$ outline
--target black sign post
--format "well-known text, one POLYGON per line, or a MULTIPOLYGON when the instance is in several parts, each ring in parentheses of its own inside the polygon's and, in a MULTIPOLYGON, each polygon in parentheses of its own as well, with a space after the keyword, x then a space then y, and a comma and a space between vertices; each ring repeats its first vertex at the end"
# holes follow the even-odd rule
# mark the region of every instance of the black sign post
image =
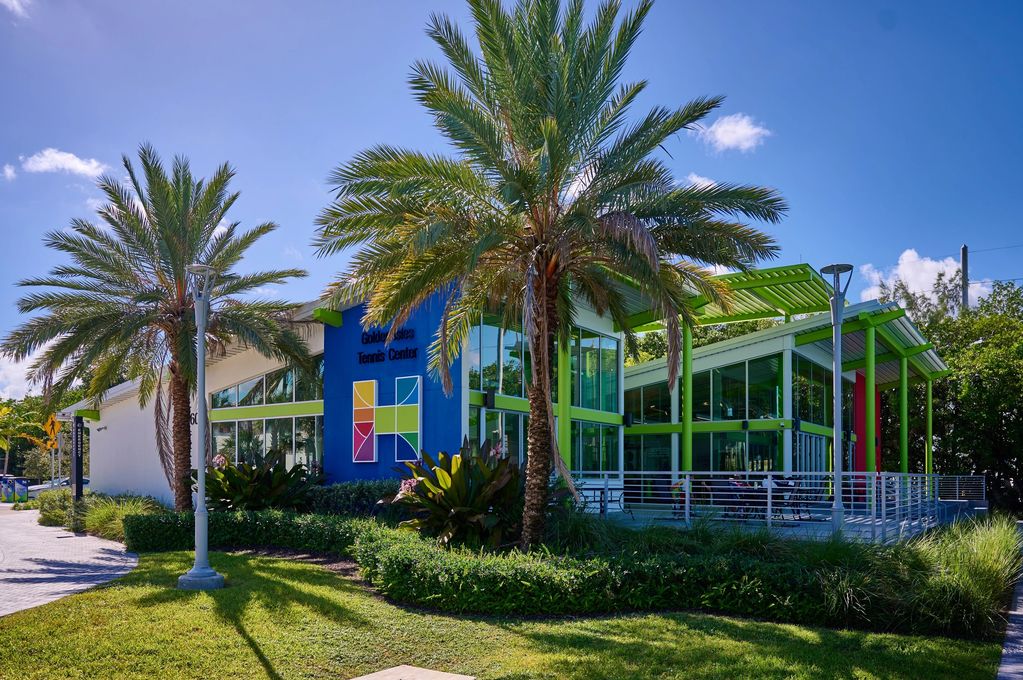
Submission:
POLYGON ((72 446, 72 480, 73 494, 75 499, 81 499, 83 494, 83 474, 84 452, 84 417, 75 415, 73 419, 72 446))

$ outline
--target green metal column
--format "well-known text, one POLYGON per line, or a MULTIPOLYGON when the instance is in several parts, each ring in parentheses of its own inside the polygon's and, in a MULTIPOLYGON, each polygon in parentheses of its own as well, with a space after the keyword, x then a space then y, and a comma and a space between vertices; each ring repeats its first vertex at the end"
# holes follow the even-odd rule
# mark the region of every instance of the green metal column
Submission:
POLYGON ((692 355, 693 341, 692 330, 688 324, 683 323, 682 389, 680 396, 682 400, 682 427, 680 447, 681 453, 681 471, 692 471, 693 467, 692 461, 693 455, 693 411, 692 382, 693 376, 692 355))
POLYGON ((909 433, 908 410, 908 357, 902 356, 900 361, 899 405, 900 439, 900 466, 902 474, 907 474, 909 470, 909 433))
POLYGON ((925 471, 928 475, 933 474, 932 453, 933 455, 932 410, 932 381, 928 379, 926 383, 926 424, 925 447, 925 471))
POLYGON ((866 471, 871 472, 876 472, 876 379, 875 369, 876 347, 876 332, 874 326, 866 326, 865 331, 865 407, 866 471))
POLYGON ((571 469, 572 460, 571 451, 571 394, 572 380, 570 353, 567 343, 559 341, 557 355, 558 377, 558 400, 556 413, 558 418, 557 439, 560 454, 567 467, 571 469))

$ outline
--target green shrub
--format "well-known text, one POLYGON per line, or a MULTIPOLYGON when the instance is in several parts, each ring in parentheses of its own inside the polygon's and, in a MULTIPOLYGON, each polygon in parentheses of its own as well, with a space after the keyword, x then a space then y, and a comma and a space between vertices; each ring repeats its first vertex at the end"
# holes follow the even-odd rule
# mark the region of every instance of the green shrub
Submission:
POLYGON ((40 513, 38 521, 41 526, 67 526, 73 498, 70 489, 63 488, 40 492, 38 499, 40 513))
MULTIPOLYGON (((776 621, 978 637, 996 636, 1005 622, 1001 613, 1020 570, 1020 541, 1013 521, 1004 518, 959 524, 905 544, 882 546, 836 540, 818 542, 785 541, 759 532, 743 536, 729 531, 630 530, 608 529, 624 543, 616 549, 606 544, 584 556, 537 551, 488 552, 445 547, 414 532, 396 530, 370 518, 267 512, 210 513, 210 545, 215 548, 275 547, 352 557, 375 588, 393 600, 450 612, 503 615, 557 615, 688 609, 721 612, 776 621)), ((131 515, 123 518, 127 545, 133 551, 184 550, 193 548, 192 514, 131 515)), ((589 531, 587 518, 563 519, 589 531)))
MULTIPOLYGON (((237 465, 227 462, 221 467, 209 466, 206 475, 206 494, 208 507, 212 510, 230 511, 239 510, 288 509, 302 509, 308 506, 311 492, 322 480, 322 476, 310 472, 301 464, 289 467, 285 463, 282 454, 265 457, 254 464, 244 463, 237 465)), ((192 478, 195 483, 196 474, 193 470, 192 478)))
POLYGON ((391 503, 408 509, 414 517, 401 523, 400 527, 415 529, 446 544, 452 543, 495 547, 516 542, 522 510, 522 479, 518 466, 514 461, 491 450, 488 441, 479 449, 466 440, 457 454, 438 453, 435 460, 424 450, 421 461, 405 462, 404 479, 391 503))
POLYGON ((124 538, 123 518, 129 515, 151 514, 164 512, 165 508, 157 501, 149 497, 127 495, 123 496, 91 498, 84 511, 83 523, 84 529, 87 533, 111 540, 123 542, 124 538))
POLYGON ((26 501, 13 504, 12 506, 12 510, 17 511, 28 510, 32 510, 39 509, 39 502, 37 498, 35 499, 30 499, 26 501))
POLYGON ((368 516, 376 514, 382 507, 377 504, 381 499, 394 497, 398 492, 399 480, 393 479, 348 481, 324 486, 313 487, 309 495, 309 509, 312 513, 355 516, 368 516))

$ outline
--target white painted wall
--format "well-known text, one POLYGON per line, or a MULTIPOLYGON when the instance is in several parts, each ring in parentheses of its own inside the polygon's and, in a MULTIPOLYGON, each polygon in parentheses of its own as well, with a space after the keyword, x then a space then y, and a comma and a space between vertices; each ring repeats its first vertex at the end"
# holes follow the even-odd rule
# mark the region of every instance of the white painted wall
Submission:
MULTIPOLYGON (((150 495, 168 504, 173 503, 173 496, 157 454, 154 415, 152 400, 144 409, 139 407, 137 394, 132 390, 127 393, 122 392, 120 400, 100 405, 100 422, 88 422, 90 430, 90 489, 110 494, 123 493, 136 493, 150 495)), ((251 348, 207 365, 207 392, 212 392, 280 367, 281 362, 266 358, 251 348)), ((311 355, 323 352, 323 326, 317 323, 309 325, 304 333, 311 355)), ((192 454, 197 449, 197 428, 192 427, 192 454)), ((197 410, 193 398, 192 411, 197 410)))

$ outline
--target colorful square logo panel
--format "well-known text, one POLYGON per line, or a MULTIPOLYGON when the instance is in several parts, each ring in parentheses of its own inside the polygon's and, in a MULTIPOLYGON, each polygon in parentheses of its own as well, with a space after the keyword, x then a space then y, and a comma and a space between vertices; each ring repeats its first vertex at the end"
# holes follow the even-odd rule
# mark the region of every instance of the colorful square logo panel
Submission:
POLYGON ((373 380, 353 382, 353 461, 357 463, 364 462, 377 462, 379 454, 389 459, 392 451, 396 462, 413 461, 419 459, 421 424, 421 376, 407 376, 395 378, 395 405, 377 405, 377 382, 373 380))

